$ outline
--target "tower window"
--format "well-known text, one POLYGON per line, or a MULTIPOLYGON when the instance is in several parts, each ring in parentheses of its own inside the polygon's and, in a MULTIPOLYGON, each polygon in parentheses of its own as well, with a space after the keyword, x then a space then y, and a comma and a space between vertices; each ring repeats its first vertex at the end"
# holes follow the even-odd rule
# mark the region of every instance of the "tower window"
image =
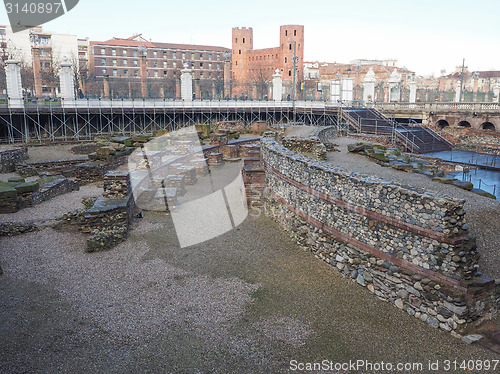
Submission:
POLYGON ((289 70, 288 75, 291 76, 291 70, 289 70))
POLYGON ((292 44, 289 44, 289 50, 293 49, 292 48, 292 44))
POLYGON ((235 43, 239 42, 238 41, 237 37, 236 39, 235 37, 235 43))
POLYGON ((245 43, 245 39, 244 37, 242 42, 245 43))
POLYGON ((239 54, 241 54, 241 50, 239 50, 239 54))
POLYGON ((294 36, 296 36, 296 30, 294 30, 294 36))
POLYGON ((287 30, 285 30, 285 36, 287 36, 287 30))
POLYGON ((287 62, 287 57, 285 57, 285 65, 287 62))

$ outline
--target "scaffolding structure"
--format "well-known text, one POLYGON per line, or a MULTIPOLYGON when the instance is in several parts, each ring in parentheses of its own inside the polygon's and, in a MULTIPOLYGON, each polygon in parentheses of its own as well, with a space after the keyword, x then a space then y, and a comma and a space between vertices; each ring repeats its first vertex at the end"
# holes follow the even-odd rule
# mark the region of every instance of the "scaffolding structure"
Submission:
POLYGON ((5 143, 28 143, 62 141, 81 141, 92 140, 98 136, 113 135, 150 134, 159 129, 174 131, 181 127, 202 124, 213 124, 219 122, 240 122, 249 125, 257 121, 264 121, 271 125, 293 122, 317 126, 340 126, 337 120, 339 107, 321 102, 283 102, 261 101, 197 101, 187 102, 171 100, 99 100, 81 99, 81 100, 27 103, 21 108, 0 107, 0 142, 5 143))

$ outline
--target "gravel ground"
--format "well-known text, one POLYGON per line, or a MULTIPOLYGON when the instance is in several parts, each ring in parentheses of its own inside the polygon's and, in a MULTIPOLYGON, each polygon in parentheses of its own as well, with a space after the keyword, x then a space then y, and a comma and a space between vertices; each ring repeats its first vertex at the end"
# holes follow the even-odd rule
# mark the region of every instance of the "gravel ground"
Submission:
POLYGON ((11 373, 273 373, 289 372, 289 361, 316 362, 326 359, 341 362, 351 359, 392 362, 423 362, 447 359, 492 359, 498 356, 478 346, 468 346, 443 331, 436 330, 380 300, 291 242, 278 226, 266 217, 248 219, 237 229, 205 243, 182 249, 178 246, 171 218, 159 213, 146 213, 145 218, 136 221, 128 240, 111 251, 90 254, 84 252, 85 238, 83 234, 57 231, 50 228, 16 237, 0 239, 0 261, 4 274, 0 279, 0 334, 0 372, 11 373))
POLYGON ((0 222, 29 222, 27 221, 38 222, 58 218, 67 212, 84 207, 81 201, 83 198, 102 195, 102 184, 95 183, 93 184, 85 185, 80 187, 79 191, 73 191, 69 193, 57 196, 54 198, 37 205, 28 208, 24 208, 15 213, 5 214, 0 214, 0 222))
MULTIPOLYGON (((75 154, 70 151, 76 144, 66 144, 62 145, 42 146, 29 147, 28 152, 28 162, 50 161, 54 160, 73 159, 88 159, 87 155, 81 155, 75 154)), ((10 148, 14 146, 10 145, 0 145, 0 149, 3 148, 10 148)))
POLYGON ((353 170, 365 175, 375 175, 386 180, 393 180, 430 191, 466 200, 464 207, 466 211, 466 218, 472 233, 476 235, 478 247, 481 254, 480 268, 483 273, 493 278, 500 278, 500 233, 498 229, 500 225, 500 201, 493 200, 453 186, 434 182, 429 178, 421 174, 408 173, 380 166, 365 156, 347 152, 347 145, 359 142, 359 139, 341 137, 333 140, 340 152, 332 152, 328 154, 328 161, 345 169, 353 170))

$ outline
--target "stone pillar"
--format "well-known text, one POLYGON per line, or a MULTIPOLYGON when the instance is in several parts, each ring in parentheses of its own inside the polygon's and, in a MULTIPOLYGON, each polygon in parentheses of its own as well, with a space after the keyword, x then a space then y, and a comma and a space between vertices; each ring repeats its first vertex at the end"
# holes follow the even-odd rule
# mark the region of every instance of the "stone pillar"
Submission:
POLYGON ((279 73, 279 69, 276 69, 275 73, 273 76, 273 84, 272 95, 273 101, 282 101, 283 90, 282 81, 281 75, 279 73))
POLYGON ((224 61, 224 77, 223 75, 224 83, 224 98, 228 97, 229 99, 231 96, 231 60, 228 60, 224 61))
POLYGON ((141 85, 141 94, 143 98, 148 98, 149 95, 148 88, 147 65, 147 59, 146 61, 147 56, 143 55, 140 60, 140 65, 141 85))
POLYGON ((401 76, 397 71, 397 69, 394 69, 390 76, 388 81, 389 85, 389 102, 399 102, 401 99, 401 76))
POLYGON ((344 78, 341 80, 342 84, 341 100, 345 102, 352 102, 353 100, 353 79, 351 78, 344 78))
POLYGON ((181 72, 181 96, 182 100, 187 101, 192 101, 193 87, 193 82, 192 75, 190 69, 188 69, 187 64, 184 64, 184 68, 181 72))
POLYGON ((370 102, 374 102, 375 100, 375 85, 376 81, 375 74, 372 68, 370 68, 363 81, 363 102, 367 103, 370 102))
POLYGON ((496 102, 500 102, 500 84, 498 83, 496 83, 493 87, 493 92, 494 98, 492 99, 496 102))
POLYGON ((458 82, 456 87, 455 92, 454 102, 460 102, 461 92, 461 82, 458 82))
POLYGON ((61 98, 66 102, 70 102, 75 100, 75 94, 74 77, 72 69, 71 64, 66 61, 61 64, 61 68, 59 73, 61 98))
POLYGON ((33 68, 34 77, 35 95, 36 97, 41 98, 43 95, 42 83, 41 74, 40 51, 39 48, 32 48, 33 68))
POLYGON ((409 101, 410 103, 414 103, 416 102, 417 90, 417 83, 413 81, 411 82, 410 83, 410 92, 409 101))
POLYGON ((104 99, 109 99, 110 97, 110 93, 109 76, 107 75, 105 75, 103 79, 104 99))
POLYGON ((7 95, 9 99, 9 107, 16 108, 22 108, 24 105, 22 91, 21 74, 20 72, 19 61, 13 60, 7 60, 5 70, 6 75, 7 95))
POLYGON ((340 102, 341 100, 341 81, 339 80, 332 80, 331 83, 331 99, 330 97, 331 102, 336 103, 340 102))

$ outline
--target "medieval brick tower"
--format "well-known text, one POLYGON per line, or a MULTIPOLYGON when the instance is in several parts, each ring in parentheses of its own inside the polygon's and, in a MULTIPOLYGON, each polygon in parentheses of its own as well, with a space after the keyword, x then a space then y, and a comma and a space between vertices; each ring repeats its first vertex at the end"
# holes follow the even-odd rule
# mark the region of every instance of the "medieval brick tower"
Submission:
POLYGON ((232 28, 232 65, 233 81, 240 82, 244 82, 247 80, 248 64, 248 51, 253 50, 253 28, 232 28))
POLYGON ((280 47, 253 50, 253 28, 232 28, 232 80, 233 94, 238 95, 251 92, 251 87, 263 81, 270 82, 276 69, 279 69, 281 75, 284 81, 293 81, 293 60, 294 52, 297 57, 295 78, 297 83, 303 81, 304 31, 304 26, 300 25, 285 25, 280 27, 280 47))
POLYGON ((279 65, 283 80, 293 80, 293 61, 294 51, 295 49, 295 54, 298 58, 296 64, 296 82, 303 81, 303 66, 304 36, 304 26, 298 25, 286 25, 280 27, 280 67, 279 65))

